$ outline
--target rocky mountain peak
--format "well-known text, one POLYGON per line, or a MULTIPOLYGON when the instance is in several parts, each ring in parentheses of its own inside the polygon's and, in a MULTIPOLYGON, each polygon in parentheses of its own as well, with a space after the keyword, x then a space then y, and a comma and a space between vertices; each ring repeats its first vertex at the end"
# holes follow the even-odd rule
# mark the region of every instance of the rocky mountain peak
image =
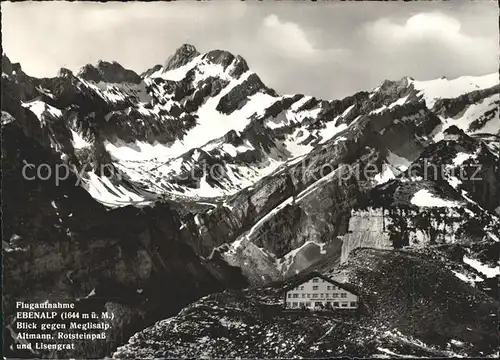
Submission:
POLYGON ((2 54, 2 72, 7 74, 10 75, 12 74, 12 64, 9 58, 8 58, 6 54, 2 54))
POLYGON ((73 76, 73 72, 69 69, 62 67, 58 72, 58 77, 71 77, 73 76))
POLYGON ((399 81, 399 83, 403 86, 409 86, 414 79, 412 77, 404 76, 406 77, 402 77, 399 81))
POLYGON ((200 54, 194 46, 189 44, 184 44, 179 47, 171 57, 167 61, 165 67, 166 71, 172 70, 180 67, 190 62, 194 58, 200 54))
POLYGON ((452 125, 445 130, 443 134, 444 136, 444 140, 454 140, 456 141, 462 138, 466 137, 466 135, 463 130, 462 130, 455 125, 452 125))
POLYGON ((81 78, 95 82, 121 83, 125 82, 137 84, 141 82, 140 76, 132 70, 126 69, 116 61, 110 62, 99 60, 96 67, 91 64, 88 64, 83 67, 77 75, 81 78))
POLYGON ((229 52, 224 50, 212 50, 204 55, 204 59, 205 59, 214 64, 218 64, 223 65, 224 69, 231 64, 235 58, 235 56, 229 52))
POLYGON ((147 77, 159 70, 162 69, 162 65, 158 64, 153 67, 145 71, 140 75, 142 78, 147 77))
POLYGON ((11 62, 11 60, 6 56, 8 55, 4 54, 2 56, 2 72, 10 76, 14 75, 19 76, 26 76, 23 71, 20 63, 11 62))
POLYGON ((408 77, 404 77, 399 80, 394 81, 390 80, 386 80, 381 84, 380 88, 382 91, 397 92, 401 90, 402 89, 407 88, 410 84, 412 80, 412 78, 408 77))
POLYGON ((85 64, 80 70, 78 74, 78 76, 87 80, 98 82, 102 81, 102 79, 101 75, 96 67, 95 67, 91 64, 85 64))
POLYGON ((204 59, 208 60, 210 63, 222 65, 224 70, 232 64, 231 70, 229 71, 229 75, 234 77, 238 79, 240 75, 249 70, 247 62, 240 55, 236 55, 236 56, 229 52, 224 50, 212 50, 204 55, 204 59))

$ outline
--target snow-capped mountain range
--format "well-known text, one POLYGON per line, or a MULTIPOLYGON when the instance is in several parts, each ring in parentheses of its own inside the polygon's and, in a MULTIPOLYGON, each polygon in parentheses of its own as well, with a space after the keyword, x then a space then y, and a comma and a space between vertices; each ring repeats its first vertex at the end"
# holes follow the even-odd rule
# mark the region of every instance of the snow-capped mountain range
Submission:
MULTIPOLYGON (((499 83, 497 74, 478 77, 464 77, 452 80, 442 79, 420 82, 407 77, 395 82, 387 81, 369 92, 361 92, 342 100, 323 100, 304 95, 280 95, 263 84, 258 75, 251 71, 243 58, 218 49, 201 55, 192 45, 182 45, 164 66, 156 66, 140 76, 116 63, 100 62, 96 66, 86 65, 75 75, 63 69, 59 78, 42 80, 34 90, 33 98, 23 102, 23 106, 35 114, 42 125, 51 127, 51 123, 64 121, 71 134, 72 148, 61 152, 69 157, 96 147, 104 147, 110 162, 132 186, 126 186, 118 181, 86 171, 84 185, 93 197, 110 207, 147 203, 158 196, 184 196, 194 198, 210 198, 231 195, 271 174, 284 164, 304 156, 328 141, 342 141, 344 134, 367 117, 379 117, 396 110, 420 105, 439 116, 439 122, 429 141, 438 141, 447 127, 454 125, 470 134, 481 133, 497 134, 500 128, 494 116, 499 102, 497 91, 489 92, 481 101, 473 102, 459 118, 455 114, 439 113, 440 99, 450 99, 478 91, 494 88, 499 83), (83 92, 88 103, 78 104, 70 100, 71 92, 83 92), (484 114, 490 115, 488 119, 479 118, 484 114)), ((403 154, 401 161, 412 162, 414 154, 408 159, 403 154)), ((53 138, 53 148, 63 148, 53 138)))
POLYGON ((327 271, 349 264, 350 255, 358 248, 407 249, 428 255, 426 249, 460 248, 460 256, 445 260, 449 275, 491 297, 499 290, 492 285, 499 268, 495 250, 500 242, 500 165, 499 74, 421 81, 406 77, 396 81, 387 80, 375 88, 338 100, 320 99, 303 94, 283 95, 266 86, 243 58, 219 49, 201 55, 192 45, 183 45, 163 64, 138 74, 113 61, 84 66, 78 73, 62 68, 57 77, 37 79, 24 74, 20 65, 2 57, 2 91, 3 173, 4 201, 11 210, 4 218, 7 289, 12 299, 51 294, 108 299, 127 294, 135 305, 124 305, 131 318, 119 328, 134 333, 155 321, 172 315, 183 306, 208 293, 232 287, 263 286, 272 281, 287 279, 315 267, 327 271), (48 164, 52 170, 64 165, 71 169, 66 179, 28 179, 22 176, 26 164, 48 164), (163 283, 179 284, 179 298, 164 306, 163 283), (25 275, 28 268, 36 269, 36 274, 25 275), (54 281, 54 271, 61 273, 59 281, 54 281))

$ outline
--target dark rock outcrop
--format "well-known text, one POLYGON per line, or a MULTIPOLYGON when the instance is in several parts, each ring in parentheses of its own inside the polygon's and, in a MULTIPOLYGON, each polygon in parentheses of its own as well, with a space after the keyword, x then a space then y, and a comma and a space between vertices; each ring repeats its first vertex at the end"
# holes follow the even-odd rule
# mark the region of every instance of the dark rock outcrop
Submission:
POLYGON ((175 52, 167 61, 165 65, 165 71, 173 70, 182 66, 188 63, 193 59, 200 54, 193 45, 185 44, 178 48, 175 52))
POLYGON ((227 94, 222 97, 215 109, 225 114, 230 114, 236 110, 240 109, 248 102, 248 98, 261 90, 265 91, 266 87, 265 86, 260 79, 257 74, 251 74, 243 83, 236 86, 227 94))
POLYGON ((210 261, 202 260, 193 250, 188 234, 180 232, 180 216, 167 204, 158 204, 153 208, 126 207, 109 213, 102 205, 95 202, 85 190, 78 185, 79 179, 73 175, 58 181, 53 177, 47 180, 33 179, 23 177, 24 162, 35 165, 32 171, 41 164, 48 164, 53 171, 60 163, 60 159, 49 150, 26 135, 20 124, 14 121, 3 126, 2 158, 3 170, 3 204, 10 209, 3 217, 4 277, 4 320, 11 323, 15 317, 14 304, 18 300, 76 299, 85 297, 92 292, 92 309, 103 312, 105 306, 118 306, 124 314, 110 336, 108 344, 99 348, 82 348, 81 356, 104 357, 107 349, 122 343, 126 338, 145 326, 154 322, 159 313, 163 317, 171 316, 183 306, 208 293, 230 287, 244 286, 246 281, 236 269, 215 258, 210 261), (177 289, 175 298, 164 292, 166 285, 177 289))
POLYGON ((122 67, 118 62, 109 62, 100 60, 97 64, 97 68, 90 64, 85 65, 77 75, 85 80, 89 80, 97 83, 101 82, 112 83, 130 83, 139 84, 142 80, 140 76, 133 71, 122 67))

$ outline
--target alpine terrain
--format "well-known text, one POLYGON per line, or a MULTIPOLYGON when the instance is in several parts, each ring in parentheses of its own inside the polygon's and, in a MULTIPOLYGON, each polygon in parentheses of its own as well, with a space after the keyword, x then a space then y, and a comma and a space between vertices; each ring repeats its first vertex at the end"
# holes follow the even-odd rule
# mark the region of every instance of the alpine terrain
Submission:
POLYGON ((77 353, 58 353, 58 357, 174 358, 191 357, 243 357, 247 358, 355 356, 362 357, 413 356, 498 356, 498 295, 500 228, 500 165, 499 74, 419 81, 410 77, 385 81, 378 86, 341 99, 320 99, 302 94, 282 95, 265 85, 242 57, 219 49, 200 54, 193 45, 182 45, 166 62, 138 74, 112 61, 85 65, 77 74, 63 67, 55 78, 35 78, 24 73, 20 65, 2 56, 2 162, 4 302, 7 357, 55 356, 47 352, 20 353, 8 346, 20 341, 16 332, 15 301, 71 299, 99 311, 108 310, 115 313, 107 342, 89 345, 83 341, 77 353), (352 286, 363 302, 354 315, 338 312, 291 312, 283 309, 283 289, 314 270, 352 286))

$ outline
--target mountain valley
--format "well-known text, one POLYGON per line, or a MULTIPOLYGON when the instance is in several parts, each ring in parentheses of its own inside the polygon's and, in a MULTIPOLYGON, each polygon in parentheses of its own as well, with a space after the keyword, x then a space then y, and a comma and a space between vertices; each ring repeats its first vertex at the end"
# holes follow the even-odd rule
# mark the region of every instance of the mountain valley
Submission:
POLYGON ((21 299, 73 299, 98 309, 112 309, 120 314, 105 346, 80 349, 86 356, 126 358, 177 357, 315 357, 342 356, 498 356, 498 296, 500 225, 500 165, 499 74, 421 81, 407 77, 337 100, 325 100, 302 94, 282 95, 265 85, 242 57, 219 49, 202 54, 193 45, 183 45, 164 63, 138 74, 112 61, 85 65, 77 74, 63 67, 55 78, 32 78, 4 54, 2 58, 2 182, 3 211, 4 303, 6 323, 15 324, 14 301, 21 299), (308 314, 287 313, 281 309, 280 291, 287 283, 309 271, 319 271, 354 286, 361 293, 365 304, 356 319, 335 313, 308 314))

